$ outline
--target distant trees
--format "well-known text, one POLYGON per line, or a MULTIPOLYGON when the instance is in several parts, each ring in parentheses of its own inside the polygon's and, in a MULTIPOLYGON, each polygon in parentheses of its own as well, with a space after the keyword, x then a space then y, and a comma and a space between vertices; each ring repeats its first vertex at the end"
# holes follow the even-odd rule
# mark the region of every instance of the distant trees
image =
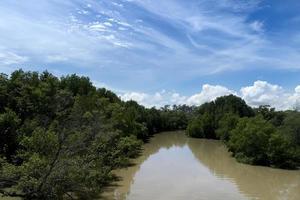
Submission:
POLYGON ((258 116, 253 118, 241 118, 238 123, 236 127, 231 132, 230 139, 228 143, 229 150, 232 151, 234 156, 240 161, 251 164, 272 166, 282 168, 296 168, 299 164, 298 162, 299 150, 297 146, 292 144, 292 141, 285 138, 283 134, 280 134, 273 124, 264 120, 261 116, 258 116))
MULTIPOLYGON (((220 127, 218 126, 225 122, 220 123, 220 121, 223 120, 224 116, 228 114, 235 115, 239 117, 254 116, 254 112, 241 98, 231 95, 227 96, 218 98, 214 101, 201 105, 196 112, 196 120, 202 124, 202 128, 203 132, 200 137, 215 139, 220 138, 220 132, 218 136, 216 132, 220 127)), ((192 127, 189 127, 187 133, 190 136, 192 130, 192 127)), ((193 133, 194 136, 197 133, 193 133)))
POLYGON ((175 105, 171 108, 168 106, 163 107, 160 112, 160 116, 162 124, 161 128, 163 129, 161 130, 185 130, 187 126, 190 117, 192 114, 193 110, 192 106, 190 110, 185 109, 188 107, 185 105, 181 106, 177 106, 175 105))
POLYGON ((261 106, 255 110, 251 108, 241 99, 232 95, 221 97, 210 103, 206 103, 199 107, 196 115, 189 123, 187 129, 187 134, 192 137, 219 139, 223 140, 238 161, 251 164, 271 166, 281 168, 296 168, 300 166, 300 147, 299 143, 300 123, 300 113, 296 111, 279 112, 269 106, 261 106))
POLYGON ((206 138, 205 136, 204 129, 203 120, 199 118, 194 118, 196 119, 191 120, 188 125, 186 131, 188 136, 198 138, 206 138))
POLYGON ((231 113, 227 113, 219 120, 218 124, 218 128, 216 130, 216 134, 217 138, 218 138, 226 142, 230 139, 230 132, 236 127, 239 120, 239 116, 236 115, 231 113))
POLYGON ((189 124, 187 128, 187 134, 192 137, 203 138, 207 138, 214 139, 216 138, 215 131, 215 125, 216 125, 214 117, 212 114, 206 112, 202 115, 192 120, 189 124))

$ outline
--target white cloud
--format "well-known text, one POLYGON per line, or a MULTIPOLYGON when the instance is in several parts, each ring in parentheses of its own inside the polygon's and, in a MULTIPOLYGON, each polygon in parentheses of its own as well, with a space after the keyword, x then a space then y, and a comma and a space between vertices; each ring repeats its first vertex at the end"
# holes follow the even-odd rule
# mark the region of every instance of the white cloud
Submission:
POLYGON ((218 85, 213 86, 213 85, 206 84, 202 86, 202 91, 199 93, 192 96, 187 99, 187 104, 192 105, 200 105, 206 102, 208 102, 214 100, 218 97, 231 94, 237 94, 233 91, 232 91, 225 87, 218 85))
POLYGON ((290 105, 291 108, 295 109, 300 111, 300 85, 298 85, 295 89, 294 93, 290 96, 289 95, 288 101, 290 105))
POLYGON ((186 104, 187 100, 187 97, 186 96, 182 96, 178 93, 173 93, 171 96, 170 100, 170 104, 179 104, 177 105, 182 104, 186 104))
POLYGON ((137 92, 128 92, 121 95, 121 98, 126 101, 130 100, 134 100, 141 104, 146 106, 147 107, 153 107, 151 106, 161 107, 165 105, 171 105, 175 104, 180 105, 184 104, 191 105, 200 105, 206 102, 212 101, 218 97, 231 94, 236 94, 235 92, 230 90, 225 87, 218 85, 212 86, 214 85, 205 84, 202 88, 201 92, 197 94, 195 94, 189 97, 182 95, 176 92, 168 92, 164 91, 158 92, 154 94, 141 93, 137 92))
POLYGON ((202 90, 198 93, 188 97, 175 92, 168 92, 164 91, 153 94, 142 93, 136 92, 124 92, 121 96, 122 99, 126 101, 129 100, 134 100, 143 105, 147 107, 153 107, 151 106, 161 107, 165 105, 181 104, 194 105, 200 105, 206 102, 214 101, 218 97, 233 94, 240 97, 244 99, 248 105, 255 107, 262 105, 269 105, 279 110, 296 109, 294 108, 300 109, 300 85, 296 87, 293 93, 286 92, 281 86, 271 84, 265 81, 258 80, 254 82, 254 84, 250 86, 242 87, 239 92, 234 91, 227 88, 223 86, 217 85, 212 85, 206 84, 202 86, 202 90))
POLYGON ((260 21, 255 21, 250 24, 250 25, 253 30, 258 32, 262 32, 264 27, 264 23, 260 21))
POLYGON ((152 107, 154 106, 159 108, 160 107, 165 106, 163 105, 184 104, 186 101, 186 97, 184 96, 182 96, 175 92, 167 92, 163 90, 164 91, 153 93, 155 94, 150 94, 139 92, 127 92, 123 93, 120 95, 121 99, 125 101, 132 100, 136 101, 141 104, 147 107, 152 107))
MULTIPOLYGON (((172 50, 172 56, 167 57, 178 57, 187 63, 181 62, 178 64, 171 59, 164 58, 159 61, 166 65, 175 66, 179 70, 182 65, 189 66, 187 71, 191 71, 193 75, 218 73, 230 70, 239 70, 256 67, 289 69, 294 68, 300 69, 299 58, 292 53, 298 50, 284 46, 278 47, 276 42, 274 42, 264 34, 264 22, 258 20, 249 22, 247 17, 253 10, 258 8, 261 1, 259 0, 248 1, 244 0, 239 1, 225 0, 218 0, 208 1, 204 0, 194 1, 188 1, 166 0, 162 1, 152 0, 134 0, 134 2, 148 10, 150 12, 162 17, 166 21, 174 25, 184 29, 185 33, 193 46, 200 52, 197 58, 190 54, 190 50, 184 44, 173 42, 168 42, 165 39, 160 43, 172 50), (282 55, 283 51, 288 53, 282 55)), ((148 34, 153 38, 157 39, 156 34, 148 34)))
MULTIPOLYGON (((269 37, 262 21, 249 21, 249 15, 259 4, 259 0, 242 0, 238 1, 228 0, 191 0, 187 1, 177 0, 123 0, 119 1, 77 0, 48 0, 40 1, 37 5, 36 0, 18 1, 2 0, 0 8, 0 44, 12 53, 0 54, 0 63, 12 66, 26 62, 32 71, 44 67, 60 69, 62 73, 84 72, 88 75, 119 84, 123 88, 139 85, 142 81, 144 85, 152 85, 154 89, 161 87, 160 82, 163 78, 166 85, 202 77, 209 74, 218 73, 231 70, 256 69, 262 67, 271 71, 275 68, 300 70, 300 58, 296 45, 288 38, 284 44, 272 41, 273 37, 269 37), (48 64, 53 62, 58 63, 56 66, 48 64), (122 6, 114 4, 122 2, 122 6)), ((189 97, 171 93, 167 99, 161 94, 163 101, 168 103, 188 101, 192 103, 198 104, 206 100, 200 93, 189 97)), ((147 100, 148 105, 155 104, 147 100)), ((142 91, 142 87, 135 87, 142 91)), ((148 95, 152 97, 156 94, 148 95)))
POLYGON ((114 6, 123 7, 123 4, 115 3, 117 2, 112 2, 112 3, 114 6))
POLYGON ((288 92, 278 85, 271 84, 265 81, 255 81, 253 85, 241 88, 241 94, 240 96, 250 105, 256 107, 260 105, 270 105, 275 108, 279 110, 283 110, 299 108, 300 104, 300 86, 296 87, 293 93, 288 92))
POLYGON ((78 14, 87 15, 89 14, 89 11, 85 10, 81 9, 83 10, 80 10, 77 12, 78 14))
POLYGON ((265 81, 255 81, 253 85, 241 88, 241 97, 252 106, 267 105, 276 105, 276 107, 282 107, 283 102, 281 101, 285 98, 285 94, 284 91, 281 87, 277 85, 273 85, 265 81))
POLYGON ((112 27, 113 25, 109 22, 104 22, 103 24, 106 26, 112 27))
POLYGON ((125 93, 125 94, 121 96, 124 101, 126 101, 133 100, 143 104, 145 104, 147 100, 148 97, 149 99, 149 95, 145 93, 131 92, 127 93, 125 93))
POLYGON ((90 26, 89 25, 90 30, 95 31, 102 31, 100 32, 106 31, 106 27, 104 25, 100 24, 94 24, 90 26))

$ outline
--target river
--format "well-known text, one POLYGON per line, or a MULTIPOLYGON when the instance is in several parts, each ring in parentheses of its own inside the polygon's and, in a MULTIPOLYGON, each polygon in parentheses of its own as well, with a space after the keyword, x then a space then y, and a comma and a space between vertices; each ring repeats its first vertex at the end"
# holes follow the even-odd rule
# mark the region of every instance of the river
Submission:
POLYGON ((225 146, 220 141, 189 138, 184 135, 184 132, 168 132, 155 135, 144 147, 143 153, 139 158, 135 160, 135 165, 115 172, 121 179, 116 185, 109 188, 103 193, 103 198, 107 200, 240 200, 247 199, 270 200, 300 200, 300 171, 284 170, 258 166, 254 166, 238 163, 235 159, 231 157, 225 146))

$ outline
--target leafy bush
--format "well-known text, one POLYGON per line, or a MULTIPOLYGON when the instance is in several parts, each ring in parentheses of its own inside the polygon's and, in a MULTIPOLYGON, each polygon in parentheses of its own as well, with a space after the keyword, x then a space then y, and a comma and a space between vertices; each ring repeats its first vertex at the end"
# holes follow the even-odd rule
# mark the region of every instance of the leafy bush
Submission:
POLYGON ((241 118, 238 123, 235 129, 231 130, 230 137, 228 144, 229 149, 238 160, 242 162, 258 165, 265 165, 277 167, 282 168, 295 168, 299 165, 298 152, 297 147, 294 145, 278 132, 274 126, 269 122, 265 121, 262 117, 259 116, 254 118, 241 118))
POLYGON ((230 137, 230 133, 236 126, 238 122, 239 118, 239 117, 233 114, 229 113, 227 114, 225 114, 220 120, 218 124, 218 129, 216 130, 216 134, 217 138, 218 138, 226 142, 228 141, 230 137))
POLYGON ((198 138, 203 138, 205 137, 203 129, 203 124, 201 123, 203 123, 201 119, 195 119, 191 121, 188 126, 186 132, 188 136, 198 138))
POLYGON ((239 161, 246 162, 251 164, 268 165, 267 148, 268 150, 268 141, 271 135, 275 132, 275 128, 269 123, 259 117, 253 118, 241 118, 238 123, 235 129, 231 130, 230 137, 228 144, 229 150, 233 152, 233 154, 239 161))
POLYGON ((296 111, 276 111, 268 105, 257 108, 253 110, 240 98, 231 95, 220 97, 213 101, 202 105, 198 108, 193 120, 190 121, 187 127, 187 134, 192 137, 220 139, 225 142, 235 158, 239 161, 250 164, 271 166, 281 168, 288 168, 293 169, 300 166, 300 155, 299 151, 300 147, 300 113, 296 111))

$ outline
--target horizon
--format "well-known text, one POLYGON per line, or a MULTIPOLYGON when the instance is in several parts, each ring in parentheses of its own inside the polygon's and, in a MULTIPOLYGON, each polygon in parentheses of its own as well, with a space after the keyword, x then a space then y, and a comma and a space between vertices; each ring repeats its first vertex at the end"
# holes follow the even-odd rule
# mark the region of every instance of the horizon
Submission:
POLYGON ((23 2, 5 0, 0 3, 0 68, 2 73, 8 74, 22 67, 24 71, 42 71, 47 70, 57 76, 75 73, 79 75, 88 76, 96 87, 104 87, 113 91, 124 100, 134 100, 146 107, 179 104, 198 105, 224 95, 233 94, 243 98, 250 106, 269 105, 279 110, 291 109, 300 105, 300 82, 299 78, 300 62, 299 52, 300 48, 300 4, 295 0, 289 0, 284 2, 256 0, 249 2, 245 0, 237 2, 230 0, 209 1, 201 0, 193 0, 186 2, 175 0, 168 0, 161 2, 146 0, 121 0, 107 1, 85 0, 67 0, 63 2, 56 0, 39 2, 34 0, 23 2))

